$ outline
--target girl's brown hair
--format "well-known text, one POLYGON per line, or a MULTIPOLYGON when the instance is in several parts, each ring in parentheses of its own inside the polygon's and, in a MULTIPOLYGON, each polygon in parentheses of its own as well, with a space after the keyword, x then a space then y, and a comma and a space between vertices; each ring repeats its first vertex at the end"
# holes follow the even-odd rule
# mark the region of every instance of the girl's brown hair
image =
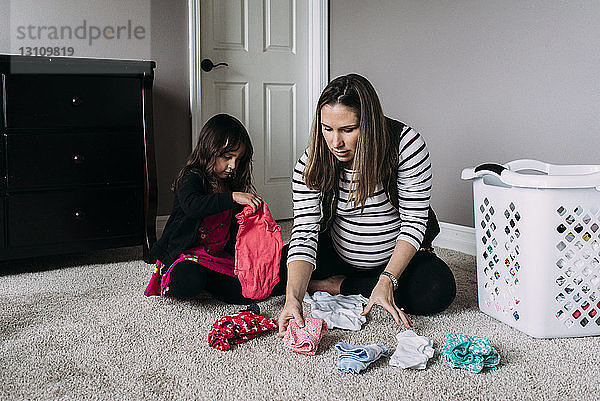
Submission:
POLYGON ((188 159, 185 165, 180 171, 172 184, 171 189, 175 192, 179 183, 185 172, 190 171, 200 172, 208 181, 213 191, 217 191, 221 186, 221 182, 214 174, 215 159, 239 148, 242 143, 246 148, 233 177, 226 181, 229 190, 245 192, 256 192, 252 183, 252 165, 253 149, 249 135, 243 124, 233 116, 226 114, 217 114, 209 119, 201 129, 197 144, 188 159))
POLYGON ((349 74, 335 79, 329 83, 323 91, 318 101, 310 135, 309 148, 309 155, 304 172, 304 180, 309 188, 323 192, 334 189, 336 179, 339 175, 341 163, 332 153, 328 147, 321 130, 321 111, 324 106, 341 104, 354 110, 359 120, 359 132, 352 168, 355 172, 351 178, 349 200, 353 199, 354 205, 360 205, 363 210, 366 199, 373 195, 378 184, 387 183, 394 171, 397 155, 391 148, 391 142, 386 126, 385 117, 377 94, 374 88, 366 78, 356 74, 349 74))

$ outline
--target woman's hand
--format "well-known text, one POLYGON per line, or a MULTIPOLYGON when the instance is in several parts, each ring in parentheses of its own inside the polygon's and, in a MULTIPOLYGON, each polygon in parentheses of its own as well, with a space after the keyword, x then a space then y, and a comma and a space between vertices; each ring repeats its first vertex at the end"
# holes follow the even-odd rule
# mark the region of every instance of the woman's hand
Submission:
POLYGON ((233 201, 239 204, 244 205, 248 205, 252 207, 253 212, 256 212, 263 200, 258 196, 250 193, 240 192, 233 192, 232 195, 233 201))
POLYGON ((283 337, 286 331, 290 320, 294 318, 300 327, 304 327, 304 323, 302 307, 301 301, 291 298, 287 298, 283 309, 279 316, 278 323, 278 331, 279 337, 283 337))
POLYGON ((286 298, 285 303, 278 320, 278 332, 280 337, 284 336, 290 320, 294 318, 300 327, 304 327, 304 322, 302 304, 313 269, 313 264, 302 260, 296 260, 290 262, 287 267, 287 273, 286 298))
POLYGON ((404 325, 407 329, 412 327, 412 322, 406 313, 404 313, 403 309, 397 307, 394 300, 393 291, 393 284, 386 276, 380 276, 379 280, 372 292, 368 302, 361 315, 365 316, 369 313, 374 305, 379 305, 391 314, 398 326, 404 325))

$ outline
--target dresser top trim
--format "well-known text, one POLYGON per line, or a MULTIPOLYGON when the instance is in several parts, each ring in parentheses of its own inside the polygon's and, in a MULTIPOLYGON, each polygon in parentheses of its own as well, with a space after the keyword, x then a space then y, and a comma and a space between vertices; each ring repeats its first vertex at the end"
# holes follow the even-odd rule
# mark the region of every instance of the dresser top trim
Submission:
POLYGON ((156 65, 155 61, 147 60, 131 60, 100 58, 53 57, 11 55, 5 54, 0 54, 0 73, 28 73, 87 74, 138 74, 143 73, 152 74, 156 65))

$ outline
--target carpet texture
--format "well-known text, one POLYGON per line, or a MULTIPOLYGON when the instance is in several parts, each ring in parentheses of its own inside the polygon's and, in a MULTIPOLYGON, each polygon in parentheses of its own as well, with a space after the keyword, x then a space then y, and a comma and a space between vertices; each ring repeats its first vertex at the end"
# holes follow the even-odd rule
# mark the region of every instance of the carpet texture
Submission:
MULTIPOLYGON (((437 248, 437 254, 450 265, 457 279, 458 293, 455 301, 447 311, 435 316, 412 316, 417 334, 433 339, 436 352, 425 370, 415 371, 389 366, 389 358, 378 360, 363 373, 344 375, 337 373, 335 344, 340 341, 355 344, 384 343, 393 351, 396 345, 395 334, 400 331, 385 310, 375 308, 360 332, 330 330, 324 335, 316 357, 290 352, 274 332, 235 346, 226 353, 207 346, 207 337, 212 323, 222 316, 242 309, 204 297, 186 303, 156 297, 146 298, 143 293, 153 267, 140 261, 141 248, 136 247, 0 264, 0 400, 259 400, 384 400, 463 400, 467 399, 500 400, 508 399, 585 400, 594 398, 600 389, 600 342, 598 337, 545 340, 534 339, 478 312, 474 256, 437 248), (460 332, 489 338, 502 357, 498 370, 480 374, 450 368, 443 363, 439 352, 444 333, 460 332)), ((285 297, 278 296, 259 303, 263 314, 276 319, 285 297)))

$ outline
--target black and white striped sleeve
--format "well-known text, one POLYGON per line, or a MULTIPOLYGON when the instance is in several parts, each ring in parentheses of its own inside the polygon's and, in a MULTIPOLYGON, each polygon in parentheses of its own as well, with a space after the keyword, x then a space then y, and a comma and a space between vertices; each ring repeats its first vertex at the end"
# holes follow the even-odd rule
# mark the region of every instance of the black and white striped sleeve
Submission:
POLYGON ((418 250, 423 240, 427 222, 432 182, 432 171, 428 149, 420 134, 407 126, 402 133, 399 149, 399 163, 397 177, 399 211, 402 223, 400 233, 396 239, 407 241, 418 250))
POLYGON ((292 261, 301 260, 306 261, 313 264, 313 269, 316 264, 317 243, 322 215, 321 210, 321 195, 319 191, 309 189, 304 182, 303 175, 308 155, 306 150, 297 163, 294 169, 292 181, 293 204, 294 220, 287 258, 288 263, 292 261))

